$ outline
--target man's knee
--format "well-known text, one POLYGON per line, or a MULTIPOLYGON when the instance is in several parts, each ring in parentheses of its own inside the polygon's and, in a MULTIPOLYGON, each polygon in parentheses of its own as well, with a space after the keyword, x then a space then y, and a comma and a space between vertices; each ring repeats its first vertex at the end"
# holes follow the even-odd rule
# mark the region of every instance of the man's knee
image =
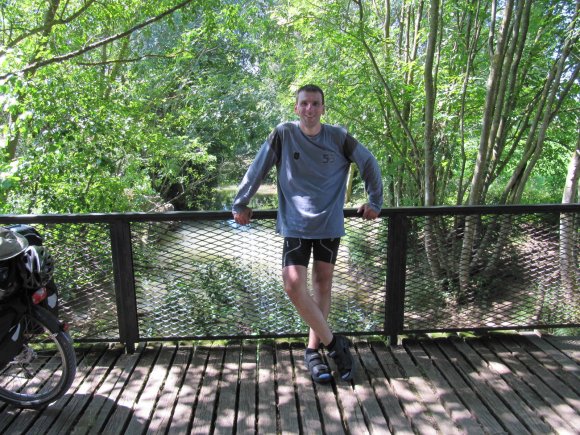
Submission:
POLYGON ((333 275, 334 269, 334 265, 329 263, 321 262, 316 261, 314 265, 312 277, 313 281, 313 286, 321 291, 330 291, 332 284, 333 275))
POLYGON ((297 294, 305 289, 306 285, 306 269, 302 266, 288 266, 284 268, 282 273, 283 277, 283 283, 285 292, 290 296, 297 294))

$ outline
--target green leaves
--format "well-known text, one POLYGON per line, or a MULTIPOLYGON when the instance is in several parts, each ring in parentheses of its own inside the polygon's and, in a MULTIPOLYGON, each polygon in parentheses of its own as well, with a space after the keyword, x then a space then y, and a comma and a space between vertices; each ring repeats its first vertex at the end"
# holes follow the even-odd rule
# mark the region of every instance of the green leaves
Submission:
MULTIPOLYGON (((429 17, 427 4, 414 1, 389 2, 240 0, 217 0, 182 2, 175 0, 98 2, 91 0, 59 2, 56 11, 49 11, 50 1, 22 0, 1 4, 0 51, 0 173, 0 198, 4 212, 75 212, 142 210, 179 198, 178 208, 207 208, 215 185, 237 184, 251 157, 277 123, 293 119, 294 89, 307 82, 319 83, 326 91, 328 109, 323 121, 343 125, 378 156, 390 194, 388 204, 420 205, 424 196, 425 56, 429 17)), ((462 203, 476 167, 490 65, 487 44, 490 9, 486 2, 442 2, 433 73, 436 94, 432 128, 436 204, 462 203)), ((541 90, 568 37, 574 38, 573 11, 563 0, 532 2, 529 27, 522 54, 502 94, 506 103, 501 119, 505 128, 489 152, 496 159, 486 179, 490 202, 496 201, 525 154, 524 144, 535 135, 531 126, 539 105, 541 90)), ((569 57, 555 95, 563 98, 551 107, 556 109, 530 182, 543 189, 557 201, 566 169, 555 156, 568 153, 575 140, 579 89, 574 80, 574 56, 569 57)))

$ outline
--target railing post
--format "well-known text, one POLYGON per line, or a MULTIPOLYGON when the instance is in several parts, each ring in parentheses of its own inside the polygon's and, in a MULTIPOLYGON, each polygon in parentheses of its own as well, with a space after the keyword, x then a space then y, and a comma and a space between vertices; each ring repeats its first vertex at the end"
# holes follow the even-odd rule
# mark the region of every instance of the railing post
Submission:
POLYGON ((406 268, 408 225, 408 220, 407 216, 397 213, 390 216, 388 225, 387 270, 385 300, 385 317, 384 330, 389 339, 390 345, 397 344, 398 336, 403 331, 404 321, 404 312, 406 268))
POLYGON ((110 224, 110 230, 115 288, 120 339, 125 346, 127 352, 131 353, 135 353, 135 344, 139 338, 135 285, 133 268, 133 264, 130 223, 125 220, 116 220, 110 224))

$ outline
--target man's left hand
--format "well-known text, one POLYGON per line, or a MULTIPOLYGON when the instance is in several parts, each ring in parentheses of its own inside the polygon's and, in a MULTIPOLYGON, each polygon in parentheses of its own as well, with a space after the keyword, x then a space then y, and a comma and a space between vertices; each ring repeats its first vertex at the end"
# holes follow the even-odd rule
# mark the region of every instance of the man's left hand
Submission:
POLYGON ((371 207, 368 203, 360 206, 357 213, 361 214, 363 219, 368 220, 373 220, 377 218, 381 212, 377 212, 371 208, 371 207))

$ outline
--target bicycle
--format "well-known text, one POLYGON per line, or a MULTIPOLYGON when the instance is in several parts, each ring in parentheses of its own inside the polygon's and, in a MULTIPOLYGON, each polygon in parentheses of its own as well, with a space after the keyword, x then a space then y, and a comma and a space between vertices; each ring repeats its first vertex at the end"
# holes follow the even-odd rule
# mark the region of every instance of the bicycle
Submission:
POLYGON ((76 373, 76 357, 67 324, 58 320, 58 293, 52 277, 54 268, 52 258, 46 249, 37 243, 43 239, 32 227, 20 225, 10 228, 0 228, 0 400, 21 408, 43 408, 63 396, 71 386, 76 373))

